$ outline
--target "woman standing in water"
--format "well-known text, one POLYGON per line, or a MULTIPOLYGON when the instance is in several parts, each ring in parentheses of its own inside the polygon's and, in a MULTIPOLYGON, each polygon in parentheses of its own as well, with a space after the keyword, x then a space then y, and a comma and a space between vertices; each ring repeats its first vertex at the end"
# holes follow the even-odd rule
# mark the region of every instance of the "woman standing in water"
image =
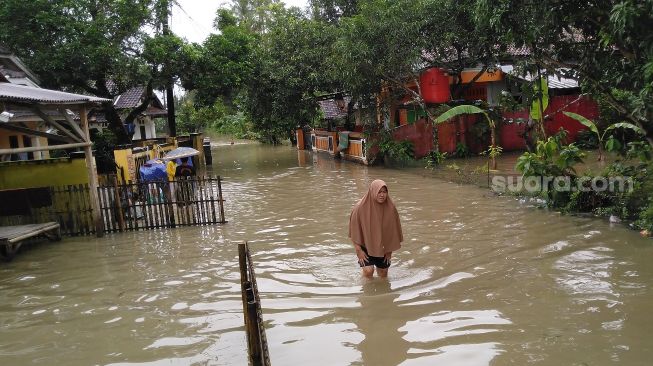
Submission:
POLYGON ((397 209, 388 194, 387 186, 383 180, 374 180, 365 195, 353 208, 350 216, 349 229, 349 235, 354 245, 359 265, 363 268, 362 273, 364 277, 372 277, 376 266, 378 276, 386 278, 391 262, 392 252, 399 249, 403 240, 401 225, 397 209))

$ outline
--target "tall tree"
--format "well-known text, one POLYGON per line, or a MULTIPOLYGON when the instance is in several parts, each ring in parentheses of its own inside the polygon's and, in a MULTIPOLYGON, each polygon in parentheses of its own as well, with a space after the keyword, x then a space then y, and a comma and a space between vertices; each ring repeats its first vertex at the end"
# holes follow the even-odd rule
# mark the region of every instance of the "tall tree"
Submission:
POLYGON ((314 19, 333 23, 337 23, 342 17, 350 17, 354 15, 358 12, 359 0, 310 0, 309 2, 314 19))
POLYGON ((235 99, 249 79, 252 67, 252 52, 258 36, 241 25, 238 19, 232 11, 225 9, 219 9, 214 23, 220 34, 210 34, 202 45, 194 46, 194 52, 185 54, 192 54, 190 66, 182 76, 182 84, 187 90, 196 90, 195 104, 200 107, 212 106, 218 99, 222 99, 227 105, 232 106, 235 99))
POLYGON ((276 143, 285 138, 292 138, 294 129, 313 120, 316 115, 317 106, 313 98, 317 92, 331 89, 327 65, 331 51, 331 47, 335 40, 334 28, 327 24, 310 20, 291 11, 282 16, 277 16, 269 31, 263 35, 252 56, 253 72, 246 90, 246 110, 251 118, 255 128, 267 142, 276 143))
POLYGON ((156 66, 149 63, 143 56, 145 45, 152 37, 145 32, 146 27, 153 27, 155 2, 151 0, 88 0, 84 1, 48 0, 35 0, 27 2, 16 0, 5 0, 0 3, 0 41, 17 54, 41 79, 45 87, 88 93, 101 97, 112 99, 134 85, 147 85, 147 94, 143 103, 132 111, 124 118, 120 116, 111 103, 104 103, 103 109, 112 130, 122 144, 130 140, 123 125, 132 121, 146 108, 155 86, 156 66))
MULTIPOLYGON (((418 86, 419 73, 426 67, 439 67, 447 69, 455 75, 460 73, 467 67, 480 67, 479 75, 488 68, 496 64, 496 50, 492 45, 493 33, 489 32, 487 27, 482 28, 473 22, 474 1, 470 0, 457 1, 449 0, 428 1, 424 0, 370 0, 360 4, 359 14, 341 20, 335 61, 336 73, 343 82, 347 89, 360 96, 379 94, 383 88, 390 88, 398 91, 397 96, 408 94, 417 103, 426 106, 420 92, 407 86, 411 80, 418 86)), ((454 97, 461 95, 464 91, 464 86, 460 84, 455 87, 454 97)))

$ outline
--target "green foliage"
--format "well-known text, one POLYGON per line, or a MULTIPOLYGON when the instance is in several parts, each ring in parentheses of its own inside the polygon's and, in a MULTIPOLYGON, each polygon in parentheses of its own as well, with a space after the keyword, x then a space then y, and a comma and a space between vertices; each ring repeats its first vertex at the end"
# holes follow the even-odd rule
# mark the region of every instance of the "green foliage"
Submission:
POLYGON ((518 158, 515 168, 525 177, 532 176, 576 176, 574 166, 583 161, 585 154, 579 150, 575 144, 570 144, 564 147, 563 142, 566 138, 566 133, 562 132, 550 137, 545 141, 538 141, 535 153, 526 152, 518 158))
POLYGON ((335 35, 333 26, 317 22, 295 14, 287 13, 277 17, 267 33, 261 36, 260 42, 256 48, 252 58, 253 66, 243 102, 244 109, 251 118, 254 128, 264 142, 277 143, 286 138, 292 137, 296 128, 314 120, 317 115, 317 104, 312 97, 322 90, 332 90, 330 79, 326 73, 328 56, 335 35))
POLYGON ((402 141, 395 141, 389 131, 383 131, 380 136, 380 140, 376 143, 379 150, 379 155, 383 157, 385 162, 390 162, 405 163, 414 159, 414 151, 412 142, 406 140, 402 141))
POLYGON ((471 153, 468 146, 464 143, 460 142, 458 142, 455 149, 453 156, 457 158, 465 158, 471 155, 471 153))
POLYGON ((443 113, 435 119, 435 123, 442 123, 452 118, 465 114, 482 114, 488 118, 486 112, 482 109, 478 107, 471 105, 460 105, 454 107, 443 113))
POLYGON ((252 57, 256 37, 241 27, 225 25, 221 30, 221 34, 211 34, 202 45, 187 53, 191 67, 182 75, 182 84, 186 89, 196 91, 195 103, 200 106, 211 106, 216 100, 221 99, 230 105, 239 93, 249 82, 253 70, 252 57))
POLYGON ((622 145, 620 141, 613 136, 609 136, 608 140, 605 141, 605 147, 606 151, 611 152, 620 152, 622 149, 622 145))
MULTIPOLYGON (((419 77, 419 69, 426 67, 443 67, 456 76, 466 67, 480 65, 492 67, 496 58, 495 49, 486 45, 494 43, 495 37, 491 30, 483 24, 473 21, 474 0, 451 1, 369 0, 357 2, 356 14, 339 20, 339 32, 334 47, 332 71, 335 76, 353 96, 355 100, 377 94, 385 87, 389 99, 403 98, 406 94, 417 104, 424 107, 423 97, 416 92, 406 87, 406 81, 416 81, 419 77), (464 56, 459 58, 451 55, 464 56)), ((454 100, 463 91, 462 84, 454 85, 454 100)))
POLYGON ((644 135, 645 131, 639 127, 630 123, 624 122, 616 123, 609 125, 601 134, 596 124, 592 121, 582 116, 575 113, 565 111, 564 114, 573 119, 588 127, 589 131, 595 135, 596 140, 598 140, 597 145, 599 148, 599 160, 603 160, 603 155, 602 148, 604 147, 606 151, 621 153, 624 145, 614 136, 610 135, 607 140, 605 138, 608 133, 616 129, 625 129, 633 131, 637 134, 644 135))
POLYGON ((257 139, 258 137, 253 131, 253 127, 248 117, 241 112, 235 112, 219 99, 212 105, 207 107, 199 107, 194 104, 193 99, 196 93, 190 93, 177 103, 178 107, 178 129, 183 133, 201 132, 212 131, 222 135, 226 135, 240 139, 257 139))
POLYGON ((503 151, 503 147, 496 145, 490 145, 487 150, 482 152, 481 155, 487 155, 491 159, 495 159, 501 155, 503 151))
MULTIPOLYGON (((161 87, 164 80, 177 75, 185 68, 185 46, 179 38, 171 34, 163 35, 161 31, 162 9, 167 1, 136 0, 60 1, 38 0, 28 1, 6 0, 0 3, 0 43, 21 58, 39 78, 43 87, 85 93, 111 99, 134 86, 151 85, 155 88, 161 87)), ((122 120, 111 103, 105 103, 102 108, 113 132, 118 140, 126 144, 129 140, 123 125, 132 121, 138 113, 130 114, 122 120)))
POLYGON ((315 19, 332 23, 337 23, 342 17, 350 17, 354 15, 358 12, 358 6, 359 0, 310 0, 309 2, 311 6, 313 15, 315 19))
POLYGON ((424 159, 426 160, 426 168, 429 169, 434 169, 442 164, 447 159, 447 155, 449 155, 445 152, 435 151, 430 151, 424 159))
POLYGON ((212 129, 220 134, 231 136, 238 139, 245 139, 254 140, 259 139, 259 135, 254 132, 252 124, 244 113, 238 112, 239 113, 225 115, 217 120, 213 125, 212 129))
POLYGON ((583 130, 578 133, 576 137, 576 143, 580 148, 587 149, 593 149, 597 148, 599 143, 597 135, 593 132, 589 130, 583 130))
MULTIPOLYGON (((519 47, 525 46, 532 50, 526 61, 532 65, 537 64, 544 70, 552 71, 567 68, 566 74, 579 77, 583 90, 613 111, 616 121, 625 120, 645 130, 650 137, 653 130, 653 80, 653 39, 648 31, 653 24, 653 0, 628 0, 620 1, 590 0, 584 2, 547 0, 528 2, 517 0, 477 0, 474 15, 476 22, 489 26, 498 37, 494 44, 519 47)), ((647 141, 653 144, 653 138, 647 141)))
POLYGON ((649 144, 642 141, 638 141, 636 142, 632 142, 628 143, 628 149, 626 155, 627 159, 638 159, 642 162, 650 162, 653 158, 653 148, 649 144))
POLYGON ((636 224, 639 228, 647 230, 650 232, 653 232, 653 201, 651 201, 648 206, 644 207, 640 212, 636 221, 636 224))

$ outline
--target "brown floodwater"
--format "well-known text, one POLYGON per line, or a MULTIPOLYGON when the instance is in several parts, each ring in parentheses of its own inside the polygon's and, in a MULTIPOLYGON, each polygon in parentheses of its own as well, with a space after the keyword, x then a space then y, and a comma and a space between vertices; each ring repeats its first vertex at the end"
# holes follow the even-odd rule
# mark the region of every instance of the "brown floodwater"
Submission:
POLYGON ((566 216, 536 208, 513 197, 496 197, 478 186, 454 184, 434 177, 425 169, 394 170, 338 161, 289 148, 239 144, 214 148, 214 172, 223 176, 228 225, 111 234, 103 238, 81 237, 30 246, 9 263, 0 263, 0 365, 247 365, 236 244, 248 239, 255 263, 272 363, 279 365, 648 365, 653 354, 651 305, 653 301, 653 242, 622 226, 598 219, 566 216), (388 279, 363 280, 347 235, 348 214, 353 205, 374 178, 384 179, 400 213, 406 242, 394 256, 388 279))

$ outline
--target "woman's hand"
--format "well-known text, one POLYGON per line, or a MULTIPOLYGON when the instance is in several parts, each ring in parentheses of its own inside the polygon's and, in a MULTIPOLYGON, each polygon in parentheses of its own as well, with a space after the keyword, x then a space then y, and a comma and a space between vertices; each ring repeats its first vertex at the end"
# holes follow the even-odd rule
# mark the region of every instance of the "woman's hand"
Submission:
POLYGON ((361 246, 357 245, 355 245, 356 254, 358 258, 358 261, 363 267, 365 264, 369 259, 368 255, 362 250, 361 246))
POLYGON ((384 261, 386 264, 390 264, 390 261, 392 256, 392 252, 387 252, 389 253, 385 253, 384 257, 384 261))

